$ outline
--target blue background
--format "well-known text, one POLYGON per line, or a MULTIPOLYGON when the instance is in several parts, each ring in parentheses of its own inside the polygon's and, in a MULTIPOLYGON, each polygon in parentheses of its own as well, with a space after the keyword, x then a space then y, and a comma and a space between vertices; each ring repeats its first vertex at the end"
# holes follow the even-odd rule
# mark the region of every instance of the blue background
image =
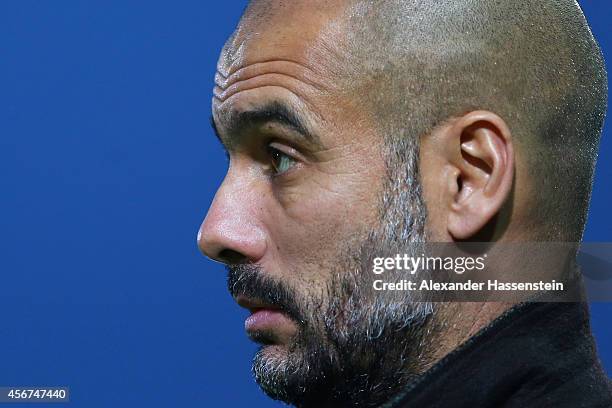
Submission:
MULTIPOLYGON (((204 259, 196 248, 196 232, 226 168, 225 158, 209 127, 211 89, 217 55, 245 5, 244 1, 206 2, 196 0, 176 2, 108 0, 94 2, 8 0, 0 1, 0 316, 0 385, 69 385, 72 392, 72 407, 271 407, 279 405, 265 398, 251 379, 250 361, 255 349, 243 332, 245 313, 234 304, 226 291, 223 267, 204 259)), ((612 126, 609 120, 601 149, 586 241, 611 241, 612 126)), ((608 59, 612 63, 612 2, 584 1, 583 6, 608 59)), ((609 373, 612 368, 611 303, 593 305, 593 324, 601 354, 609 373)))

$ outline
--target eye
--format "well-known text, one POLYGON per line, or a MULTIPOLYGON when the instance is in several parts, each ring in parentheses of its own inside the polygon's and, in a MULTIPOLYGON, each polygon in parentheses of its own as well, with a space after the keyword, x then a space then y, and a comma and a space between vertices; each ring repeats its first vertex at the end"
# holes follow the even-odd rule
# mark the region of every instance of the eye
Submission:
POLYGON ((290 156, 286 154, 280 150, 270 145, 267 147, 270 158, 271 164, 273 168, 275 175, 280 175, 286 172, 296 165, 297 161, 290 156))

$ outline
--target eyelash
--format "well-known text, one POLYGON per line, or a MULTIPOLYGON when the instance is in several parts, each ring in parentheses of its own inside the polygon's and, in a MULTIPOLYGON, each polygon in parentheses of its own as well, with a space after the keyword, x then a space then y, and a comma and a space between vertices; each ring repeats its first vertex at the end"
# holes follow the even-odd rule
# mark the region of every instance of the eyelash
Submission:
POLYGON ((266 149, 270 158, 271 167, 272 167, 273 176, 280 176, 290 171, 298 164, 298 160, 290 155, 286 153, 282 150, 273 146, 272 144, 268 144, 266 149), (279 169, 282 167, 283 160, 288 160, 292 162, 289 168, 283 170, 279 169), (281 160, 277 165, 275 162, 275 160, 281 160))

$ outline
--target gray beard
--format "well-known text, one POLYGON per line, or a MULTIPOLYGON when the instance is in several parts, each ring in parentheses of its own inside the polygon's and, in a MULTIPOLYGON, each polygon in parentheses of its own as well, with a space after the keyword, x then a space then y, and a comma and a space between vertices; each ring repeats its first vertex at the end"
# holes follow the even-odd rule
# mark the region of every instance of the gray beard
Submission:
MULTIPOLYGON (((410 152, 411 157, 404 159, 402 167, 390 167, 381 202, 381 224, 365 238, 357 250, 346 249, 331 273, 331 281, 318 293, 310 293, 306 296, 291 292, 287 295, 300 309, 300 329, 293 344, 287 349, 271 346, 263 346, 254 357, 253 370, 256 381, 270 397, 300 407, 372 407, 381 405, 395 395, 420 372, 426 363, 423 353, 424 327, 434 310, 433 304, 425 299, 415 299, 411 292, 397 291, 375 292, 372 287, 373 276, 371 270, 373 258, 398 254, 418 255, 418 244, 426 241, 425 227, 426 211, 418 181, 416 159, 418 152, 413 146, 391 146, 398 150, 388 152, 393 156, 410 152)), ((401 272, 394 272, 397 276, 387 275, 386 280, 402 279, 401 272)))

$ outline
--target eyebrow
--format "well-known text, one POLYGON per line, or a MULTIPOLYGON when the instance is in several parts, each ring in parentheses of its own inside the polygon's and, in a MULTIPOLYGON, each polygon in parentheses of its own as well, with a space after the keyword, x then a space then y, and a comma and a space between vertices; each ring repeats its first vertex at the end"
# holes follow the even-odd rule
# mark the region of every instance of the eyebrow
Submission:
MULTIPOLYGON (((243 133, 247 128, 268 123, 276 123, 288 128, 301 136, 308 142, 317 146, 321 144, 319 139, 309 128, 304 122, 297 111, 291 107, 277 101, 274 101, 253 109, 244 111, 234 111, 227 114, 223 119, 226 125, 228 136, 233 138, 243 133)), ((223 145, 228 141, 221 137, 216 122, 211 115, 211 125, 216 135, 223 145)))

